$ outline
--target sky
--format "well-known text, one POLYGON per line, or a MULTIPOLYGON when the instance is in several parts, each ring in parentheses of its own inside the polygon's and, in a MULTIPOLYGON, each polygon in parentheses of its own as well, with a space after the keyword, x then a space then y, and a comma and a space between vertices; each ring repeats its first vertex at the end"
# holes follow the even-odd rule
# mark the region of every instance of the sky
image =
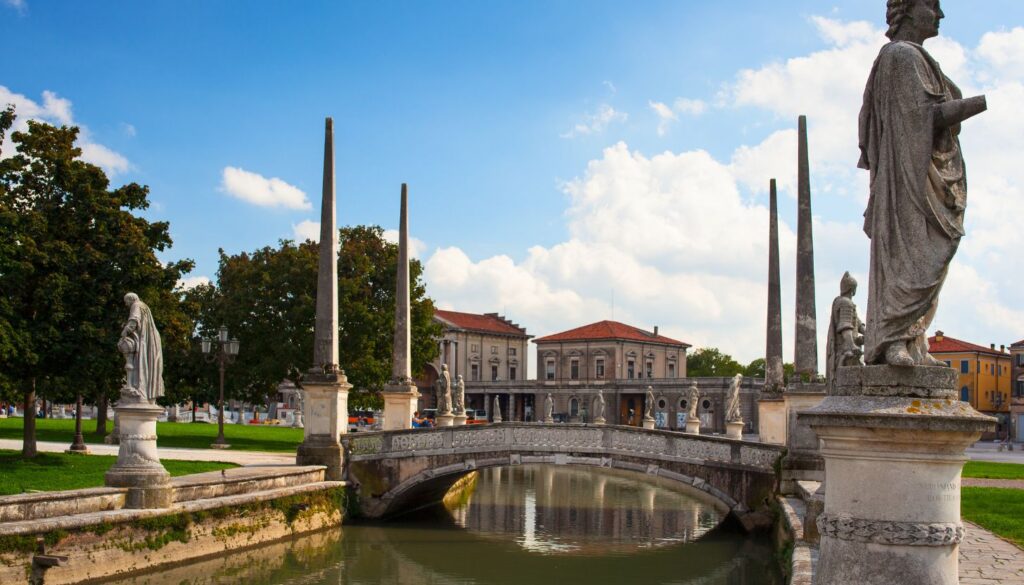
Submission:
MULTIPOLYGON (((779 179, 785 359, 792 361, 796 214, 796 122, 801 113, 809 119, 820 354, 824 352, 829 307, 845 269, 861 281, 860 306, 865 308, 869 241, 861 230, 869 177, 857 164, 857 116, 868 71, 884 39, 884 0, 578 1, 281 2, 0 0, 0 103, 14 103, 20 118, 81 126, 82 157, 105 168, 115 185, 135 181, 151 187, 149 219, 169 221, 174 245, 161 259, 194 258, 197 267, 182 286, 216 278, 218 248, 235 253, 318 235, 324 117, 334 117, 339 224, 397 227, 400 184, 408 182, 414 254, 424 263, 428 293, 442 309, 503 313, 539 337, 606 318, 621 321, 702 347, 716 346, 745 363, 763 355, 765 342, 769 178, 779 179)), ((965 123, 961 136, 970 184, 965 236, 950 271, 933 329, 981 345, 1012 343, 1024 337, 1019 275, 1024 274, 1024 237, 1017 211, 1024 207, 1024 121, 1015 106, 1024 102, 1024 4, 1017 0, 945 0, 941 36, 925 44, 966 95, 986 93, 990 111, 965 123)))

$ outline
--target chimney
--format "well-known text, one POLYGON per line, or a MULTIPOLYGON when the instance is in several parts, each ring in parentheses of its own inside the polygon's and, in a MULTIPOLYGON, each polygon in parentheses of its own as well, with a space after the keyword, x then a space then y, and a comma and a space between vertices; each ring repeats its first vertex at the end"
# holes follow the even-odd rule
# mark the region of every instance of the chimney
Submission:
POLYGON ((656 338, 658 335, 659 329, 658 325, 654 326, 654 329, 653 333, 656 338))
POLYGON ((943 341, 944 333, 943 331, 939 330, 935 332, 935 342, 939 342, 943 341))
POLYGON ((995 345, 994 343, 990 343, 990 349, 994 351, 995 349, 995 345))
POLYGON ((1000 347, 1000 353, 1006 353, 1006 348, 1004 344, 1001 344, 1000 347))

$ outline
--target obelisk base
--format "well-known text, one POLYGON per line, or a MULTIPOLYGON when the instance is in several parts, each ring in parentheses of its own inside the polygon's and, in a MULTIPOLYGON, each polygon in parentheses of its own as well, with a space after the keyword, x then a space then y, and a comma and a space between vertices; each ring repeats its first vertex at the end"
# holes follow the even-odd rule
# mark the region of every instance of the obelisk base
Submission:
POLYGON ((701 423, 699 419, 693 418, 688 418, 685 424, 685 433, 690 434, 699 435, 700 431, 701 423))
POLYGON ((758 400, 758 428, 759 440, 764 443, 786 445, 787 416, 786 403, 784 399, 780 398, 763 398, 758 400))
POLYGON ((342 479, 343 463, 343 451, 340 442, 340 435, 346 433, 348 428, 348 410, 347 405, 348 393, 352 386, 347 383, 347 378, 343 371, 336 374, 309 373, 303 381, 304 440, 297 450, 296 465, 323 465, 327 467, 325 479, 329 481, 338 481, 342 479))
POLYGON ((956 397, 957 371, 944 367, 853 366, 838 369, 835 392, 816 407, 798 415, 819 435, 826 472, 824 512, 816 519, 821 541, 816 582, 838 585, 891 585, 895 583, 958 585, 958 546, 964 534, 960 516, 960 482, 966 448, 995 425, 995 419, 978 413, 968 403, 960 402, 956 397))
POLYGON ((105 473, 105 484, 109 487, 129 487, 124 508, 169 508, 174 500, 170 482, 170 476, 158 457, 156 425, 158 417, 163 413, 163 408, 146 402, 120 405, 115 408, 119 422, 119 449, 117 462, 105 473))
POLYGON ((745 424, 743 421, 726 422, 726 439, 742 440, 742 435, 745 424))
POLYGON ((655 428, 655 419, 650 417, 645 417, 642 421, 642 428, 652 430, 655 428))
POLYGON ((420 395, 414 383, 387 384, 382 393, 384 401, 384 419, 383 430, 398 430, 412 428, 412 419, 417 409, 417 405, 420 395))

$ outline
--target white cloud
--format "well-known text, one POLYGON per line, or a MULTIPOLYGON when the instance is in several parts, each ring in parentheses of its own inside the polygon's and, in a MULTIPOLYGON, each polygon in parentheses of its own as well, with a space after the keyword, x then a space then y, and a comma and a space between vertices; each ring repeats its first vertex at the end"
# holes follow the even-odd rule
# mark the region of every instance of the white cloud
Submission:
POLYGON ((3 0, 3 3, 10 7, 14 8, 19 14, 23 14, 27 13, 27 3, 23 0, 3 0))
POLYGON ((221 190, 234 197, 255 205, 267 207, 283 207, 291 209, 306 210, 313 209, 311 204, 303 191, 278 178, 267 178, 259 174, 231 166, 223 168, 221 190))
POLYGON ((311 240, 315 242, 319 242, 321 224, 322 223, 310 220, 304 220, 297 224, 293 224, 293 234, 296 241, 303 242, 307 240, 311 240))
POLYGON ((698 99, 677 98, 673 105, 674 109, 679 112, 695 116, 699 116, 705 112, 707 108, 707 104, 703 101, 698 99))
POLYGON ((655 113, 659 119, 657 130, 658 136, 663 136, 667 131, 670 124, 678 119, 677 115, 672 110, 672 109, 662 102, 649 101, 649 106, 655 113))
MULTIPOLYGON (((410 235, 409 240, 409 250, 411 258, 421 258, 427 247, 423 241, 410 235)), ((383 239, 388 242, 398 245, 399 234, 397 229, 385 229, 383 232, 383 239)))
POLYGON ((131 137, 135 137, 137 134, 137 130, 134 125, 127 123, 122 123, 121 126, 122 131, 126 136, 131 137))
POLYGON ((601 133, 612 123, 619 122, 625 122, 628 118, 628 114, 617 111, 611 106, 607 104, 601 104, 594 113, 586 115, 584 121, 576 124, 568 131, 560 135, 563 138, 571 138, 601 133))
MULTIPOLYGON (((13 92, 5 86, 0 85, 0 107, 4 107, 8 104, 14 105, 17 118, 12 131, 26 131, 28 120, 37 120, 56 125, 78 126, 80 130, 77 145, 82 150, 81 159, 101 167, 111 177, 127 172, 131 169, 131 164, 124 156, 101 144, 94 141, 88 128, 74 120, 71 101, 47 90, 42 92, 42 104, 23 95, 13 92)), ((13 156, 13 143, 8 133, 2 145, 2 157, 13 156)))
POLYGON ((191 276, 178 280, 176 288, 180 290, 190 290, 201 285, 207 285, 211 283, 210 277, 202 276, 191 276))

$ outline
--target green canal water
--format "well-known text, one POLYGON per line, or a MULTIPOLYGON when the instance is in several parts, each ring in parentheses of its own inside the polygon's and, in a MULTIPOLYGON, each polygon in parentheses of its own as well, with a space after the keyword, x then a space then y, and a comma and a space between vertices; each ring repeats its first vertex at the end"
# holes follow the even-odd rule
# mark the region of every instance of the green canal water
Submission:
POLYGON ((747 536, 719 525, 725 515, 712 504, 664 480, 600 469, 526 465, 482 470, 474 489, 454 504, 420 511, 385 524, 347 524, 340 530, 332 530, 120 582, 138 585, 196 585, 235 583, 250 585, 335 585, 405 584, 484 585, 579 584, 782 585, 770 539, 747 536))

